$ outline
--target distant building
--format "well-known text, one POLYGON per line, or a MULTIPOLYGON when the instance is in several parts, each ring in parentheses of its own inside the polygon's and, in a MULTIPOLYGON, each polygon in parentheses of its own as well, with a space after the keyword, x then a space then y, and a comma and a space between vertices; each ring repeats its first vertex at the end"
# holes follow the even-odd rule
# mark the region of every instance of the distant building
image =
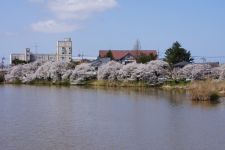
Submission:
POLYGON ((61 61, 65 62, 63 61, 67 62, 72 61, 72 43, 71 38, 65 38, 64 41, 58 41, 57 44, 57 61, 61 61))
POLYGON ((194 63, 197 64, 205 64, 211 66, 212 68, 217 67, 221 66, 220 65, 220 63, 218 62, 205 62, 203 63, 194 63))
POLYGON ((98 58, 96 57, 82 56, 77 56, 79 57, 74 57, 72 58, 74 62, 81 62, 86 61, 90 61, 90 62, 95 60, 98 58))
POLYGON ((212 68, 217 67, 221 66, 220 65, 220 63, 218 62, 210 62, 196 63, 192 63, 184 61, 180 62, 176 64, 173 65, 174 68, 179 68, 177 69, 182 68, 189 64, 193 64, 208 65, 212 67, 212 68))
POLYGON ((95 60, 91 62, 91 66, 95 67, 96 69, 103 64, 105 64, 111 61, 111 59, 107 57, 108 58, 100 58, 95 60))
POLYGON ((65 38, 64 41, 58 41, 57 44, 57 49, 55 54, 36 54, 31 52, 30 48, 26 48, 25 53, 12 53, 10 56, 10 62, 12 65, 13 60, 17 59, 22 61, 29 62, 33 62, 38 60, 43 61, 56 61, 67 62, 72 61, 72 42, 70 38, 65 38))
POLYGON ((103 58, 107 57, 107 53, 110 51, 112 52, 112 55, 114 60, 119 62, 123 64, 131 63, 132 62, 136 62, 136 58, 139 56, 144 55, 153 55, 157 56, 157 52, 156 50, 100 50, 99 53, 99 58, 103 58))
POLYGON ((182 62, 177 63, 172 66, 175 68, 182 68, 187 65, 192 63, 186 61, 182 61, 182 62))

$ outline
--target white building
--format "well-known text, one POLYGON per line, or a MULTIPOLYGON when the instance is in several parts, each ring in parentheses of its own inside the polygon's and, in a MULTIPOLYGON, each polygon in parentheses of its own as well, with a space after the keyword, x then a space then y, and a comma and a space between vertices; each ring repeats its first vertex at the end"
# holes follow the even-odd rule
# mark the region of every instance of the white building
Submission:
POLYGON ((64 41, 58 41, 57 44, 57 61, 63 61, 67 62, 72 61, 72 43, 71 38, 65 38, 64 41))
POLYGON ((17 59, 23 61, 27 62, 31 62, 39 60, 44 61, 59 61, 68 62, 72 61, 72 43, 71 38, 66 38, 62 41, 58 41, 57 44, 57 49, 55 54, 35 54, 31 52, 30 48, 26 48, 25 53, 14 53, 10 55, 10 64, 12 64, 13 60, 17 59))
POLYGON ((93 61, 97 59, 97 57, 83 56, 79 56, 75 57, 72 57, 73 61, 76 62, 82 62, 84 60, 93 61))

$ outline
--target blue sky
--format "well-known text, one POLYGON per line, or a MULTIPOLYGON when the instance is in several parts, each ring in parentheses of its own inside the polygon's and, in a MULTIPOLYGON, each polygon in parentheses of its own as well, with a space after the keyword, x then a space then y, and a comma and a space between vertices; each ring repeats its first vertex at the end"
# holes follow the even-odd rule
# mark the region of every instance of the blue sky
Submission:
POLYGON ((98 49, 132 49, 136 38, 140 40, 143 49, 158 49, 163 57, 165 50, 171 46, 173 42, 178 41, 195 56, 225 56, 225 0, 187 0, 96 0, 1 0, 0 9, 1 11, 0 16, 1 20, 0 25, 0 57, 4 56, 9 60, 9 54, 13 52, 23 52, 25 48, 30 47, 35 53, 35 44, 38 45, 37 53, 55 53, 57 40, 61 40, 65 37, 71 37, 73 41, 73 51, 75 56, 81 53, 90 56, 98 56, 98 49))

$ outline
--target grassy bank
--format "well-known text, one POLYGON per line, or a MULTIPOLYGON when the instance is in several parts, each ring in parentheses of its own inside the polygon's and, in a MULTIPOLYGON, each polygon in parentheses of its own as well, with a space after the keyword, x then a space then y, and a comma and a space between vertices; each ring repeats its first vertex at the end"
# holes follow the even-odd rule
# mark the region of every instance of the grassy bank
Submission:
POLYGON ((56 81, 46 80, 34 80, 28 83, 24 83, 19 80, 15 80, 14 82, 10 82, 10 83, 5 82, 5 84, 14 84, 21 85, 19 84, 32 85, 56 85, 69 86, 70 84, 70 82, 68 81, 58 81, 54 82, 56 81))
POLYGON ((88 81, 87 80, 86 85, 94 86, 98 86, 113 87, 150 87, 150 85, 143 81, 115 81, 99 80, 91 80, 93 81, 88 81))
POLYGON ((175 82, 174 84, 174 81, 163 85, 162 87, 163 89, 176 90, 180 89, 187 90, 190 94, 192 100, 201 101, 216 101, 221 97, 225 97, 225 81, 209 80, 205 80, 203 81, 182 82, 175 82))
POLYGON ((183 89, 187 90, 189 87, 191 83, 190 81, 183 81, 185 80, 180 81, 174 80, 170 80, 172 81, 168 81, 164 83, 161 87, 161 88, 166 89, 172 89, 170 90, 175 89, 173 90, 179 89, 183 89))

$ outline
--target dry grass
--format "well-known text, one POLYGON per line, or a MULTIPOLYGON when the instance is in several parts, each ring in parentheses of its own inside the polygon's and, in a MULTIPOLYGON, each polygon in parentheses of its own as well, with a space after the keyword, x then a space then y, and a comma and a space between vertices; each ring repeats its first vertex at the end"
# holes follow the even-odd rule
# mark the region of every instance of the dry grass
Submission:
POLYGON ((93 80, 91 81, 87 81, 86 85, 97 86, 113 87, 148 87, 149 85, 145 82, 129 81, 115 81, 99 80, 93 80))
POLYGON ((225 96, 225 82, 223 81, 218 81, 208 80, 206 81, 196 81, 190 84, 189 87, 191 96, 193 100, 205 101, 210 100, 215 100, 219 98, 221 96, 225 96))

